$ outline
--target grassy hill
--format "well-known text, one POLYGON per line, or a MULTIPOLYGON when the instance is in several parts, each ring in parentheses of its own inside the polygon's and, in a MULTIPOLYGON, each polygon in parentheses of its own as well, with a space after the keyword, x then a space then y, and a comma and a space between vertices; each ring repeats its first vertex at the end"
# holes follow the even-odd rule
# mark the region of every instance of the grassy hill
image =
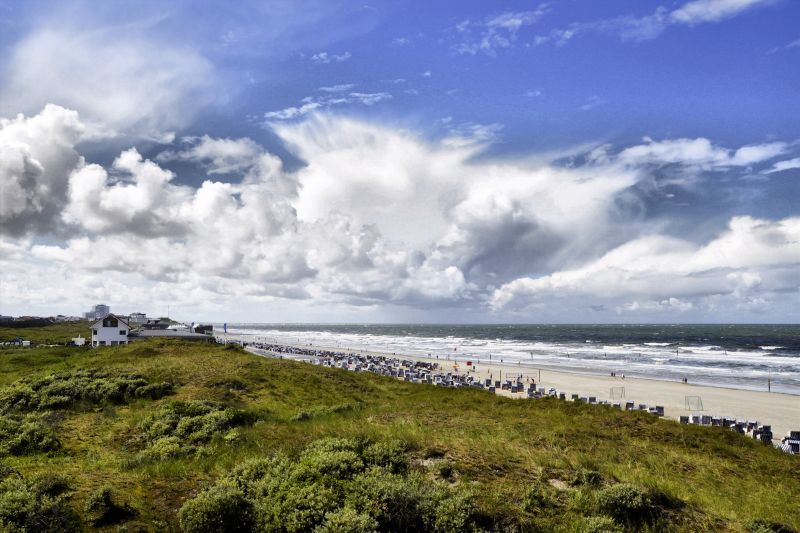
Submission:
POLYGON ((239 349, 164 341, 149 342, 101 349, 67 348, 0 349, 0 523, 9 528, 41 531, 70 529, 216 531, 225 523, 247 529, 342 531, 400 530, 597 531, 650 530, 792 531, 800 526, 800 460, 721 429, 681 425, 642 413, 552 400, 511 400, 476 390, 451 390, 405 383, 394 379, 254 356, 239 349))
POLYGON ((14 322, 6 323, 0 323, 0 342, 11 341, 17 338, 21 338, 24 340, 30 340, 34 344, 64 344, 79 335, 85 338, 90 337, 90 327, 93 322, 87 321, 73 321, 52 324, 44 327, 18 327, 14 322))

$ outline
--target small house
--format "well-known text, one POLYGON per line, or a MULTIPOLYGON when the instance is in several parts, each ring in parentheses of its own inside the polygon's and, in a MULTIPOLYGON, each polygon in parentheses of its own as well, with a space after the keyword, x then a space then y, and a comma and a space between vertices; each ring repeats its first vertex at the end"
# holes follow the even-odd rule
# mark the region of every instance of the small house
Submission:
POLYGON ((93 324, 91 329, 92 335, 92 347, 103 346, 112 346, 122 344, 128 344, 128 336, 130 329, 127 322, 113 314, 109 314, 104 317, 93 324))

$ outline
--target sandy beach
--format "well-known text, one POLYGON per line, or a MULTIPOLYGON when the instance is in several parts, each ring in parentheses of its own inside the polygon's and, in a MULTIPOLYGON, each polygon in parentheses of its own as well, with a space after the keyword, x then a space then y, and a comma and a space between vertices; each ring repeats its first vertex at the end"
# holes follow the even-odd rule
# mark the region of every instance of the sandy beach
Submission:
MULTIPOLYGON (((568 395, 595 396, 598 400, 632 401, 653 406, 660 405, 664 407, 666 417, 677 420, 681 415, 698 414, 732 417, 741 420, 752 420, 771 425, 775 439, 780 439, 791 429, 800 429, 800 396, 780 393, 695 385, 651 379, 626 377, 616 377, 561 371, 548 368, 532 368, 518 365, 495 362, 468 366, 465 361, 452 361, 425 357, 348 349, 305 344, 307 345, 292 345, 298 348, 326 350, 436 362, 440 364, 443 370, 470 374, 480 378, 490 377, 494 380, 514 379, 521 374, 523 381, 536 380, 537 387, 554 388, 568 395), (686 396, 698 396, 702 402, 702 410, 686 410, 686 396), (624 387, 624 398, 611 398, 611 389, 624 387)), ((228 335, 228 341, 253 342, 253 338, 247 335, 228 335)), ((522 398, 519 394, 513 395, 504 390, 498 394, 522 398)))

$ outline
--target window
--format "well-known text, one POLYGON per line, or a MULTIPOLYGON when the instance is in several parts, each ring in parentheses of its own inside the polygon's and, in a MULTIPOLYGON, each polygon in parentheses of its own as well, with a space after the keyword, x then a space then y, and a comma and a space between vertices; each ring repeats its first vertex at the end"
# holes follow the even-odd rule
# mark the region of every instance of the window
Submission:
POLYGON ((94 336, 98 335, 98 330, 93 328, 92 333, 94 336))
POLYGON ((116 327, 118 326, 118 322, 116 318, 110 317, 106 317, 103 321, 103 327, 116 327))
POLYGON ((117 345, 120 343, 117 341, 110 341, 110 344, 113 346, 117 345))
POLYGON ((120 329, 119 334, 125 336, 123 335, 127 335, 127 331, 125 330, 121 330, 120 329))
POLYGON ((106 345, 106 341, 99 341, 100 346, 104 346, 106 345))

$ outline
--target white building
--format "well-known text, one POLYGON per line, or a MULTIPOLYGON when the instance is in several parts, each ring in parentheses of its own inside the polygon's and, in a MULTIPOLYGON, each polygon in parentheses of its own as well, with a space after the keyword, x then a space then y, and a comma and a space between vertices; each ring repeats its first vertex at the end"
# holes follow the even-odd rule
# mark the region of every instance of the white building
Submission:
POLYGON ((130 329, 128 323, 115 315, 109 314, 99 320, 92 325, 92 347, 103 346, 110 346, 128 343, 128 334, 130 329))
POLYGON ((141 325, 146 323, 148 319, 145 313, 137 312, 133 312, 135 313, 130 313, 129 318, 129 322, 133 325, 141 325))

